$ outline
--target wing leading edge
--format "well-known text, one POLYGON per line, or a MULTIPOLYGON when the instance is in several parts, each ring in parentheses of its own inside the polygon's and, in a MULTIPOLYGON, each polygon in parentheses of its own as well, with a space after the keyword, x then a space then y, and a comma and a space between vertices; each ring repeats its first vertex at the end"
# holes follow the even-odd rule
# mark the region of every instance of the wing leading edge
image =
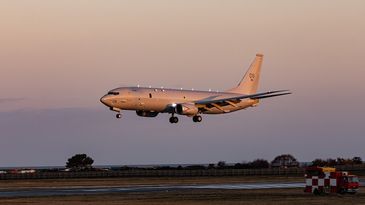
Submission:
POLYGON ((231 104, 233 100, 234 101, 238 102, 242 100, 243 99, 249 99, 247 98, 254 99, 261 99, 279 96, 291 94, 292 93, 288 90, 280 90, 276 91, 271 91, 267 92, 259 93, 248 95, 240 95, 233 97, 226 98, 222 98, 210 100, 200 100, 193 102, 197 105, 204 105, 222 103, 226 103, 231 104))

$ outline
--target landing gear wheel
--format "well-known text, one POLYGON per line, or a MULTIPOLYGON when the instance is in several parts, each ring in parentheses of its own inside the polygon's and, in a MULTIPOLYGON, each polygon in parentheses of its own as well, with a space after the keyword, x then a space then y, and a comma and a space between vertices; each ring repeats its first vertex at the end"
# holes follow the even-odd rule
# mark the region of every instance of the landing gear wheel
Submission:
POLYGON ((202 121, 202 117, 199 115, 197 115, 193 117, 193 121, 196 122, 201 122, 202 121))
POLYGON ((122 116, 119 112, 117 115, 116 113, 116 118, 120 119, 122 116))
POLYGON ((178 118, 176 117, 170 117, 169 120, 170 123, 178 123, 178 118))

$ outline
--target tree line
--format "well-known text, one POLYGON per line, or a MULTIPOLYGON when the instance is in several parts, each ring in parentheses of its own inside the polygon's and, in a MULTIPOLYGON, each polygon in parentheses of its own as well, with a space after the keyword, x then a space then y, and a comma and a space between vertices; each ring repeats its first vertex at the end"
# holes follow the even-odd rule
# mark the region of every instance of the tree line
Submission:
POLYGON ((319 159, 319 158, 312 161, 312 166, 327 166, 331 167, 343 165, 351 165, 362 164, 363 162, 361 158, 359 157, 354 157, 350 159, 351 158, 343 158, 339 157, 336 159, 329 158, 325 160, 323 159, 319 159))
MULTIPOLYGON (((295 157, 290 154, 283 154, 276 157, 270 162, 268 160, 259 158, 252 161, 232 164, 228 164, 224 161, 220 161, 216 164, 212 163, 207 165, 193 165, 181 166, 183 165, 175 166, 160 166, 147 168, 124 166, 117 168, 112 168, 115 170, 125 170, 142 169, 146 170, 150 169, 167 170, 188 170, 211 169, 254 169, 277 168, 286 168, 299 167, 301 166, 295 157)), ((67 160, 66 167, 71 171, 92 171, 99 170, 92 166, 94 161, 91 157, 84 154, 76 154, 67 160)), ((362 164, 363 162, 361 158, 359 157, 348 158, 348 159, 338 157, 337 159, 332 159, 330 158, 325 160, 317 158, 310 163, 304 166, 328 166, 332 167, 340 165, 347 165, 362 164)))

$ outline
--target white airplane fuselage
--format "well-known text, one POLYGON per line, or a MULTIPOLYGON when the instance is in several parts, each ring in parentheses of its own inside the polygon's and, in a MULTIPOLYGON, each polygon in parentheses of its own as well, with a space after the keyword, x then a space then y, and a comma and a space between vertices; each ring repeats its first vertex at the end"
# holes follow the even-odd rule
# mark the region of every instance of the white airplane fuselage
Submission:
POLYGON ((259 99, 267 98, 290 94, 287 90, 272 91, 261 93, 257 93, 263 56, 262 54, 257 54, 253 62, 237 86, 230 89, 224 92, 205 91, 201 91, 177 89, 157 88, 135 87, 122 87, 114 89, 110 91, 99 100, 112 110, 119 113, 115 116, 120 119, 122 110, 135 110, 138 116, 147 117, 155 117, 160 113, 171 113, 170 123, 178 123, 178 118, 174 115, 177 114, 192 117, 194 122, 199 122, 203 119, 199 114, 220 114, 227 113, 255 106, 259 103, 259 99))
MULTIPOLYGON (((237 93, 206 91, 184 90, 176 89, 133 87, 122 87, 111 90, 107 95, 103 96, 101 100, 103 103, 116 111, 121 110, 126 110, 147 111, 164 113, 165 112, 171 113, 175 111, 170 108, 174 108, 178 104, 187 103, 199 100, 207 99, 212 100, 219 98, 227 98, 237 96, 237 93)), ((220 114, 235 111, 257 105, 259 100, 245 99, 236 104, 228 106, 222 107, 222 109, 218 109, 217 107, 212 107, 207 110, 202 111, 203 114, 220 114)))

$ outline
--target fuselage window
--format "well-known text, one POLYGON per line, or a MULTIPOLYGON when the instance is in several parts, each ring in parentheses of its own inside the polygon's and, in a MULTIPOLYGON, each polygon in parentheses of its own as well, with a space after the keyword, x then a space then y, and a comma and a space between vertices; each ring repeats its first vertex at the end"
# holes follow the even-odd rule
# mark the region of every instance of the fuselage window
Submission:
POLYGON ((149 94, 149 98, 152 98, 152 94, 150 92, 149 94))

